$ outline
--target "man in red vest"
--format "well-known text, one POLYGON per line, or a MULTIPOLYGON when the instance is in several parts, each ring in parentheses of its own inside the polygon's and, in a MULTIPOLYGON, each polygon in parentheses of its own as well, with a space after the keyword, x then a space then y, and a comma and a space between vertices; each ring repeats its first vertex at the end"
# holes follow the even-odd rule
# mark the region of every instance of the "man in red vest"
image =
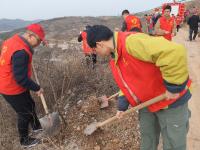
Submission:
POLYGON ((26 27, 26 31, 22 34, 17 34, 3 42, 3 43, 0 55, 0 92, 6 101, 10 104, 17 114, 18 118, 18 130, 20 138, 20 142, 22 146, 27 147, 31 147, 37 145, 40 141, 39 139, 33 138, 29 136, 28 128, 30 124, 35 134, 42 130, 41 125, 35 111, 35 103, 33 99, 30 94, 30 90, 35 92, 39 97, 43 91, 41 87, 31 79, 32 69, 31 62, 32 64, 32 56, 34 52, 33 48, 38 47, 43 40, 44 42, 45 34, 43 29, 40 24, 32 24, 26 27))
POLYGON ((161 37, 153 37, 143 33, 131 32, 117 32, 113 33, 110 29, 102 25, 95 25, 88 30, 87 39, 89 46, 95 50, 97 54, 103 57, 111 55, 110 66, 115 80, 121 91, 118 100, 118 111, 116 115, 120 118, 123 117, 123 112, 127 110, 130 104, 132 107, 165 93, 167 98, 163 100, 139 111, 139 116, 141 136, 141 150, 156 150, 158 146, 160 134, 162 134, 163 144, 164 149, 169 150, 186 150, 186 139, 190 114, 188 107, 188 100, 192 97, 189 88, 191 83, 188 72, 187 63, 187 55, 186 50, 183 45, 168 41, 161 37))
POLYGON ((142 32, 142 26, 141 22, 139 18, 133 15, 130 15, 129 11, 128 10, 124 10, 123 9, 122 14, 124 21, 122 27, 122 29, 120 30, 125 31, 131 31, 142 32))
POLYGON ((166 39, 171 41, 173 36, 177 35, 176 34, 176 25, 175 20, 174 18, 170 16, 171 10, 171 6, 167 5, 164 9, 164 13, 162 17, 160 17, 155 26, 155 35, 162 36, 166 39))
MULTIPOLYGON (((82 42, 82 48, 85 55, 86 62, 88 66, 89 66, 91 59, 92 61, 92 67, 94 70, 95 65, 97 61, 96 55, 92 49, 92 48, 89 47, 87 43, 87 35, 86 31, 83 31, 82 31, 78 37, 78 42, 82 42)), ((86 26, 86 30, 90 27, 91 26, 86 26)))

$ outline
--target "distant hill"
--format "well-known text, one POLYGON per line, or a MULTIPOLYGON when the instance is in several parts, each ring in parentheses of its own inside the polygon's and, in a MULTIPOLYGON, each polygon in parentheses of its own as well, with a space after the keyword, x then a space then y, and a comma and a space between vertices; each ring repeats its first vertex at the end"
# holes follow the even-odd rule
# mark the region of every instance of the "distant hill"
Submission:
MULTIPOLYGON (((112 16, 92 17, 80 17, 76 16, 78 17, 63 17, 46 20, 40 22, 45 29, 46 34, 46 38, 52 40, 68 40, 68 41, 72 40, 76 40, 77 37, 80 31, 87 25, 101 24, 105 25, 109 27, 113 30, 116 28, 121 28, 121 25, 123 21, 121 16, 112 16)), ((2 33, 1 32, 1 26, 2 22, 6 22, 6 19, 2 20, 0 20, 0 41, 6 39, 16 33, 21 32, 23 31, 25 26, 33 22, 38 22, 36 21, 31 21, 15 20, 11 20, 16 23, 15 25, 10 22, 10 25, 15 26, 16 29, 10 32, 2 33), (21 27, 17 25, 17 21, 19 24, 19 22, 23 23, 21 27)), ((195 6, 195 7, 200 8, 200 0, 192 0, 194 1, 186 2, 186 5, 187 9, 190 9, 195 6)), ((153 10, 152 8, 152 10, 136 13, 136 15, 142 18, 146 13, 151 14, 153 10)), ((5 29, 5 27, 3 31, 7 31, 5 29)), ((143 18, 142 21, 144 20, 143 18)))
POLYGON ((29 24, 37 22, 39 22, 42 20, 27 21, 19 19, 13 19, 15 20, 9 19, 0 19, 0 32, 10 31, 20 28, 22 28, 29 24))
MULTIPOLYGON (((44 27, 46 34, 47 39, 67 40, 71 40, 75 37, 77 37, 80 32, 86 25, 103 24, 108 26, 112 29, 115 29, 115 27, 121 28, 122 18, 120 17, 111 17, 105 16, 107 17, 64 17, 51 19, 49 20, 41 21, 40 24, 44 27), (119 26, 114 26, 117 24, 119 26)), ((11 32, 1 33, 0 34, 0 40, 2 39, 4 40, 16 33, 25 31, 24 30, 24 28, 20 28, 11 32)))

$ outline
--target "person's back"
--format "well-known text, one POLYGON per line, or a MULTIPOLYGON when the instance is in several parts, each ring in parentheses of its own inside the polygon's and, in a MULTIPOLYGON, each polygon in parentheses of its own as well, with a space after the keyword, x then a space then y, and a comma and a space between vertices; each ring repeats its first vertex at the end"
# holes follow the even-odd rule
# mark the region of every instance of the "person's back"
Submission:
POLYGON ((141 28, 141 23, 139 18, 133 15, 128 15, 125 20, 127 27, 127 31, 129 31, 134 28, 142 29, 141 28))
POLYGON ((139 18, 133 15, 130 15, 129 11, 128 10, 124 10, 122 13, 122 14, 124 21, 122 27, 122 29, 120 30, 125 31, 138 31, 136 32, 140 31, 140 32, 142 31, 142 27, 141 22, 139 18))

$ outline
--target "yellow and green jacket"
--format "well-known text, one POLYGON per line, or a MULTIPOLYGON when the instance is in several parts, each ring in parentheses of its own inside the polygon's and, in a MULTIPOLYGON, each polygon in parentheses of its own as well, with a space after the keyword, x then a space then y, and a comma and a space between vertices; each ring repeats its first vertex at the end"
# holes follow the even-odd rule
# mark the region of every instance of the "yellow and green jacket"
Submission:
MULTIPOLYGON (((132 34, 127 37, 125 42, 126 46, 126 49, 128 53, 129 54, 135 58, 142 61, 152 63, 159 67, 164 81, 163 81, 165 86, 167 90, 173 93, 178 93, 185 89, 189 77, 187 59, 187 51, 185 47, 183 45, 172 42, 167 40, 162 37, 154 37, 147 35, 143 33, 138 33, 136 34, 132 34)), ((175 107, 189 100, 191 96, 190 92, 188 91, 183 97, 172 105, 172 107, 174 106, 175 107)), ((115 62, 117 65, 118 58, 117 47, 118 32, 114 32, 114 39, 115 51, 114 56, 115 62)), ((123 94, 120 90, 119 96, 123 96, 123 94)))

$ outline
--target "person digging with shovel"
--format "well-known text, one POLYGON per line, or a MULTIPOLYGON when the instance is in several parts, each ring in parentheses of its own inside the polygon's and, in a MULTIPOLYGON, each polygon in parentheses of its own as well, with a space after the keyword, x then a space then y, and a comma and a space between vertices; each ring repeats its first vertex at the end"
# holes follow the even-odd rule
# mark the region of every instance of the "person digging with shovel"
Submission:
POLYGON ((134 107, 149 100, 165 93, 166 97, 165 99, 140 110, 139 111, 139 115, 141 138, 141 143, 140 150, 157 150, 160 134, 162 135, 164 150, 186 150, 186 138, 189 126, 190 111, 188 108, 188 100, 192 97, 189 88, 191 84, 188 73, 186 49, 181 45, 167 40, 161 37, 152 37, 143 33, 125 32, 112 32, 108 27, 101 25, 95 25, 87 30, 87 41, 90 47, 94 49, 98 55, 103 56, 101 57, 111 56, 110 66, 115 80, 121 91, 118 98, 118 106, 117 117, 122 119, 124 111, 126 111, 130 105, 134 107))
POLYGON ((35 103, 33 99, 30 94, 30 91, 34 91, 39 97, 43 92, 41 87, 31 79, 31 73, 32 75, 31 67, 33 51, 33 48, 39 46, 41 42, 44 42, 45 36, 44 30, 40 24, 32 24, 26 27, 26 31, 22 34, 17 34, 3 42, 3 43, 0 55, 0 92, 6 101, 10 104, 17 114, 18 120, 17 127, 18 125, 18 130, 20 138, 20 143, 24 148, 31 147, 37 145, 40 141, 39 139, 33 138, 29 136, 29 131, 28 129, 30 124, 34 133, 39 133, 42 129, 41 125, 35 111, 35 103))

